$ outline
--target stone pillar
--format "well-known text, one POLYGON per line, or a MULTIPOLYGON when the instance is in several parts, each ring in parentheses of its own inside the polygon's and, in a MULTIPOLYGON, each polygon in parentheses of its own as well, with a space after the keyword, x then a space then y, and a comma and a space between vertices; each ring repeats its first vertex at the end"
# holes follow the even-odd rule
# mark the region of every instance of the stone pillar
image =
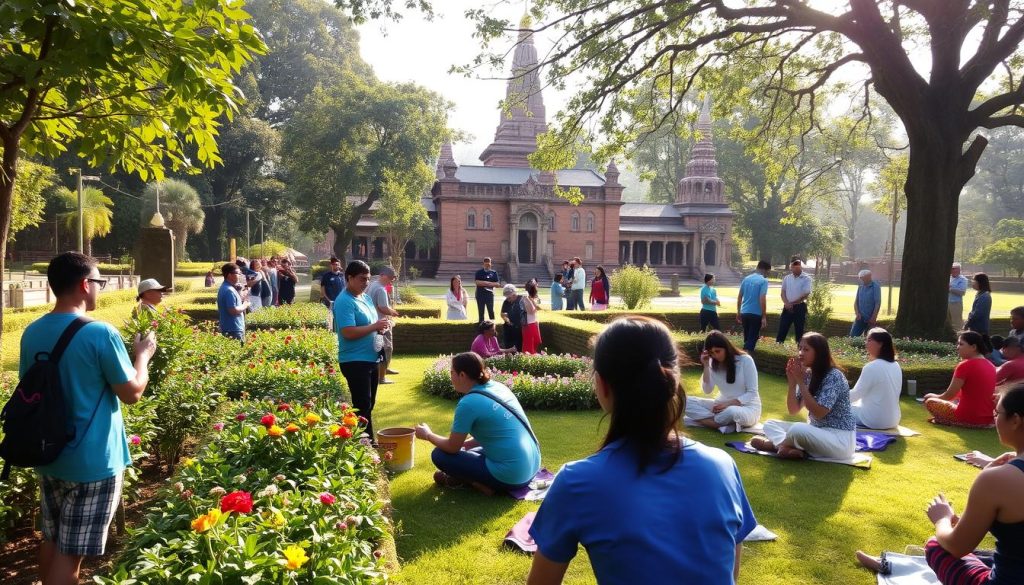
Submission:
POLYGON ((162 286, 174 287, 174 272, 176 263, 174 256, 174 238, 171 230, 161 227, 148 227, 141 229, 137 247, 136 269, 141 279, 155 278, 162 286))

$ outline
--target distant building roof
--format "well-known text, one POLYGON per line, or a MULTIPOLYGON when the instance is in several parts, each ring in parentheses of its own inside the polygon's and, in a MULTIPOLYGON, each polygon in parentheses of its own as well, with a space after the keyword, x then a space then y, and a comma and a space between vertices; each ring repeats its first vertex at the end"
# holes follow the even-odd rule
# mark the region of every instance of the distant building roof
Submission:
POLYGON ((679 218, 680 214, 672 205, 664 204, 638 203, 624 203, 620 209, 620 218, 630 217, 643 218, 679 218))
POLYGON ((691 234, 695 231, 682 225, 658 224, 620 224, 619 232, 633 234, 691 234))
POLYGON ((677 214, 685 215, 708 216, 731 216, 735 214, 729 207, 718 205, 712 206, 692 205, 682 205, 677 208, 677 214))
MULTIPOLYGON (((531 175, 539 182, 540 171, 528 168, 496 167, 465 165, 460 165, 456 173, 456 177, 459 181, 467 183, 513 185, 519 185, 525 183, 531 175)), ((557 184, 566 187, 602 187, 605 182, 603 177, 588 169, 566 169, 555 172, 557 184)))

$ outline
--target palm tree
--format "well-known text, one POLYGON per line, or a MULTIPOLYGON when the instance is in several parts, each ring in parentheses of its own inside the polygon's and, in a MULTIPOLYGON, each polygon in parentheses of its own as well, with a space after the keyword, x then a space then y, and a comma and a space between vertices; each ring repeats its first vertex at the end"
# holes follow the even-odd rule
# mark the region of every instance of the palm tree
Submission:
MULTIPOLYGON (((83 189, 83 237, 85 249, 83 253, 92 256, 92 239, 109 234, 112 228, 112 200, 99 189, 92 187, 83 189)), ((59 214, 59 218, 63 220, 67 229, 73 233, 77 233, 78 227, 78 193, 63 186, 55 192, 57 196, 71 211, 59 214)))
POLYGON ((175 179, 168 179, 161 182, 148 184, 145 189, 142 210, 143 225, 147 225, 155 212, 157 191, 159 187, 160 211, 165 220, 165 224, 173 233, 175 240, 175 261, 185 260, 187 239, 189 234, 201 232, 205 217, 197 191, 186 182, 175 179))

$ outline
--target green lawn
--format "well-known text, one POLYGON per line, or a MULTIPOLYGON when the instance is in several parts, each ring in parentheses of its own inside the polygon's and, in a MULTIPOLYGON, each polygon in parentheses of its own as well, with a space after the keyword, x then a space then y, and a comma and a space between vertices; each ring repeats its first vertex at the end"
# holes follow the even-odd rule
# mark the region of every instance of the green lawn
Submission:
MULTIPOLYGON (((687 429, 691 437, 734 454, 758 521, 780 535, 779 541, 745 545, 740 584, 770 585, 801 583, 874 584, 874 576, 856 566, 852 556, 855 549, 903 551, 906 545, 921 545, 932 532, 924 511, 927 500, 940 490, 948 495, 960 511, 976 469, 952 459, 951 454, 977 449, 993 454, 1002 452, 994 431, 971 431, 934 427, 926 422, 923 408, 910 398, 903 400, 903 424, 922 432, 922 436, 901 440, 876 456, 871 470, 811 462, 788 462, 741 454, 723 446, 737 437, 700 429, 687 429)), ((433 485, 429 444, 417 442, 415 468, 395 476, 391 482, 398 550, 402 566, 394 581, 408 584, 524 583, 530 564, 529 557, 502 549, 499 543, 514 523, 539 504, 520 502, 504 497, 485 497, 471 490, 442 490, 433 485)), ((439 433, 448 430, 455 403, 422 393, 418 388, 422 372, 432 364, 434 357, 397 357, 393 366, 400 371, 393 385, 381 387, 375 412, 377 429, 427 422, 439 433)), ((599 412, 530 412, 529 416, 541 443, 545 466, 555 472, 563 463, 591 454, 605 429, 599 412)), ((781 417, 784 411, 785 385, 781 378, 761 376, 765 417, 781 417)), ((566 584, 595 583, 583 550, 570 566, 566 584)), ((696 372, 686 373, 686 388, 696 388, 696 372)), ((612 510, 607 521, 617 521, 612 510)))

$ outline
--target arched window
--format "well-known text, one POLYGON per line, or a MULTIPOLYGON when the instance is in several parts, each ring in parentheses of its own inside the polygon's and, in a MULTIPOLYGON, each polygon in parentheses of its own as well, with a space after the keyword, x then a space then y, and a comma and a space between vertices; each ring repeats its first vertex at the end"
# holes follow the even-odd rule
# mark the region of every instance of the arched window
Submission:
POLYGON ((483 229, 492 229, 492 217, 490 209, 485 209, 483 213, 483 229))
POLYGON ((573 212, 571 219, 571 231, 580 231, 580 216, 578 212, 573 212))
POLYGON ((472 229, 476 228, 476 212, 474 208, 470 208, 467 215, 467 228, 472 229))
POLYGON ((595 232, 595 217, 592 212, 588 212, 586 218, 586 232, 595 232))

